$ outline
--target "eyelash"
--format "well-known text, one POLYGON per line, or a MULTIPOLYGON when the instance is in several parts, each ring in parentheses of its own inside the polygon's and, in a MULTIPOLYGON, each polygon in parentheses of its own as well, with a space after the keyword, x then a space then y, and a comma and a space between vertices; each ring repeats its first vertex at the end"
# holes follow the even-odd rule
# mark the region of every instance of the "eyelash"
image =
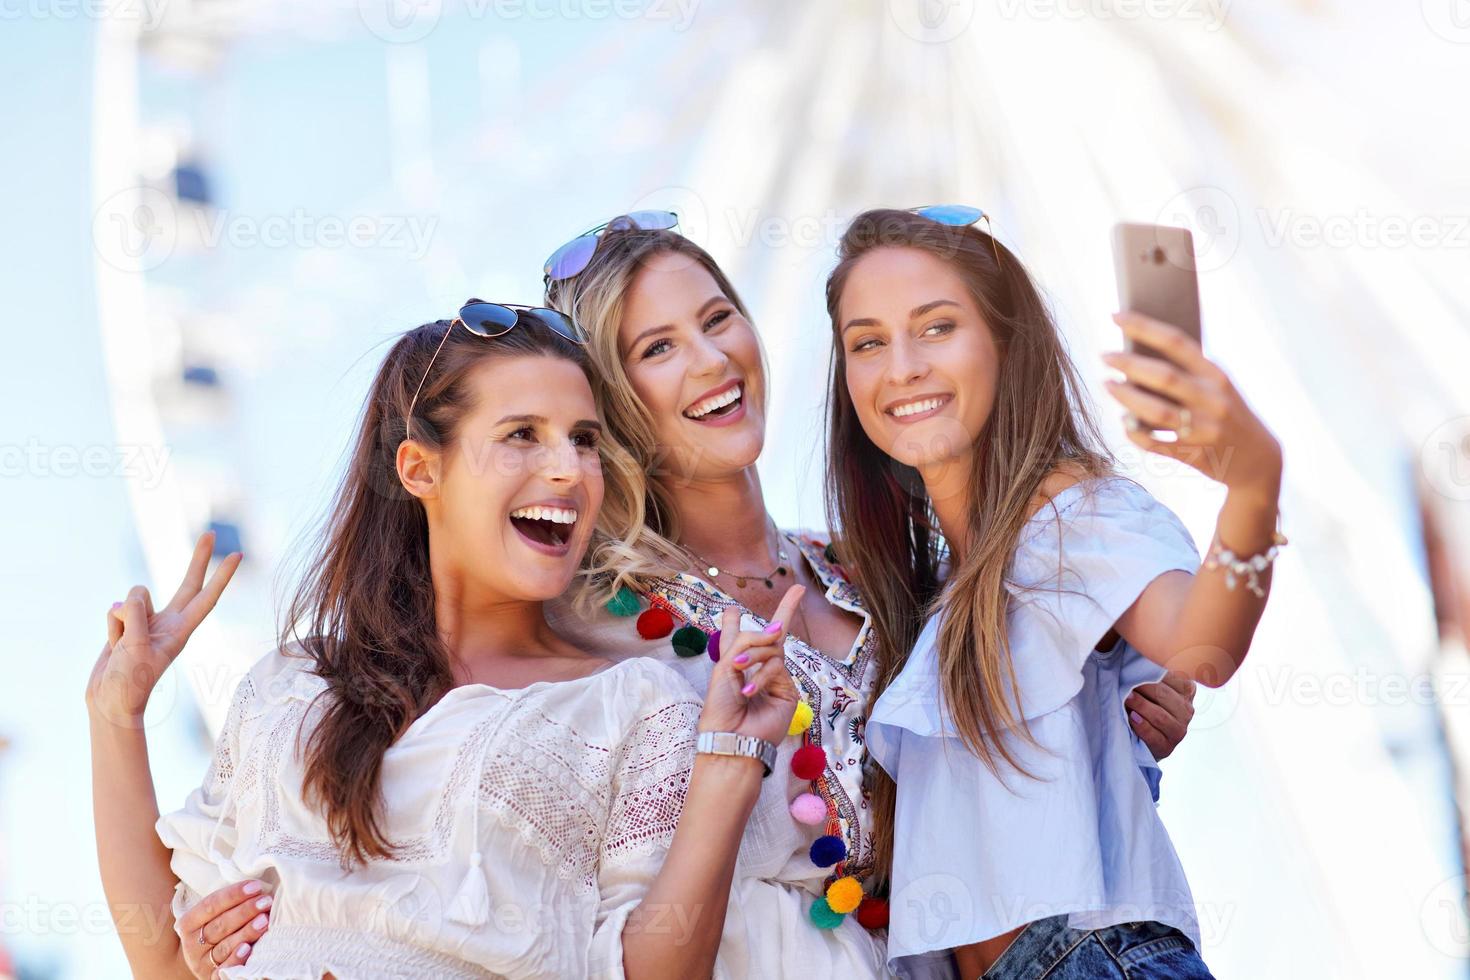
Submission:
MULTIPOLYGON (((955 328, 955 324, 950 321, 940 321, 927 326, 920 336, 938 328, 943 328, 939 335, 947 334, 955 328)), ((871 338, 860 342, 850 349, 850 353, 856 353, 868 349, 868 344, 877 342, 877 338, 871 338)))
MULTIPOLYGON (((720 310, 713 314, 704 325, 704 330, 708 332, 721 324, 732 315, 733 311, 729 310, 720 310)), ((641 359, 646 359, 664 353, 664 350, 660 349, 660 345, 668 345, 672 343, 666 338, 660 338, 649 345, 641 355, 641 359)))
MULTIPOLYGON (((599 447, 600 441, 598 434, 592 431, 584 431, 571 434, 574 441, 579 440, 578 448, 595 450, 599 447)), ((534 431, 529 427, 522 427, 508 434, 507 441, 534 441, 529 437, 534 436, 534 431)))

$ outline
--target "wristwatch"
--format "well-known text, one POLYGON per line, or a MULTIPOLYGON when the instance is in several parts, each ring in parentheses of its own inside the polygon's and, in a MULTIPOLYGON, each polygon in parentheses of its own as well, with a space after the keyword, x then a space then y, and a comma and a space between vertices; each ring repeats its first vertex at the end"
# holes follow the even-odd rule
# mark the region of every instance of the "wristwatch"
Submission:
POLYGON ((770 775, 776 762, 777 752, 776 746, 770 742, 756 737, 732 732, 715 732, 708 731, 699 733, 696 744, 697 753, 720 755, 740 756, 758 759, 764 767, 763 778, 770 775))

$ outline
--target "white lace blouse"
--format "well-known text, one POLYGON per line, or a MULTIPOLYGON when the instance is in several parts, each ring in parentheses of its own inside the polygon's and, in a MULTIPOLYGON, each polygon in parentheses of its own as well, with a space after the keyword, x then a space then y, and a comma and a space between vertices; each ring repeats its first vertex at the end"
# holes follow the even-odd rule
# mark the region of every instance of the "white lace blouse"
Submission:
POLYGON ((457 978, 622 976, 621 932, 626 919, 658 872, 681 811, 693 758, 700 701, 677 673, 648 658, 633 658, 583 678, 507 691, 476 683, 452 689, 387 750, 382 766, 385 830, 401 854, 344 873, 320 812, 303 802, 301 745, 319 709, 310 705, 326 684, 308 669, 311 660, 275 651, 260 660, 240 683, 205 780, 180 810, 159 818, 156 831, 173 852, 172 867, 180 881, 173 904, 176 917, 208 892, 234 881, 256 877, 275 885, 271 924, 245 964, 221 971, 228 978, 411 977, 457 978))

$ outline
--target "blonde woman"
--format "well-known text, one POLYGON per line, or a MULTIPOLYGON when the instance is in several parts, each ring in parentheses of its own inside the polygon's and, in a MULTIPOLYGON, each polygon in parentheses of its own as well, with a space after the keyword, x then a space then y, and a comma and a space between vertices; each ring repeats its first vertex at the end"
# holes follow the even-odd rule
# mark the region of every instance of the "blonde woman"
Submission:
POLYGON ((457 316, 407 331, 387 354, 368 395, 352 455, 316 554, 286 616, 278 648, 260 660, 239 684, 204 783, 179 810, 158 817, 140 719, 153 687, 214 604, 240 559, 232 554, 206 585, 212 539, 204 535, 177 595, 157 611, 141 585, 108 612, 108 640, 89 684, 97 842, 104 886, 135 976, 305 978, 677 977, 706 975, 713 967, 745 815, 794 710, 797 695, 780 661, 780 632, 725 633, 722 663, 702 701, 676 673, 647 657, 610 658, 570 643, 549 629, 543 605, 568 589, 589 548, 628 547, 642 531, 639 473, 602 431, 579 333, 556 311, 470 301, 457 316), (177 925, 154 942, 137 921, 177 925))
MULTIPOLYGON (((734 609, 749 630, 779 619, 785 639, 785 662, 802 700, 792 737, 781 743, 776 776, 766 781, 750 813, 719 956, 722 976, 759 978, 885 976, 887 911, 875 844, 889 829, 873 816, 865 728, 876 671, 876 636, 870 610, 827 537, 778 529, 770 518, 756 465, 765 443, 767 378, 760 339, 735 288, 707 252, 673 230, 669 212, 627 215, 570 243, 547 263, 548 303, 570 314, 588 333, 598 399, 613 435, 650 473, 646 511, 649 536, 616 560, 636 599, 636 612, 619 603, 580 614, 564 604, 553 620, 559 630, 594 650, 628 650, 668 662, 703 693, 719 665, 677 640, 682 625, 708 634, 734 609), (675 629, 664 636, 640 637, 638 623, 651 609, 670 612, 675 629), (776 610, 791 583, 805 587, 791 616, 776 610)), ((1177 677, 1139 696, 1140 728, 1161 758, 1182 738, 1190 709, 1189 682, 1177 677)), ((950 967, 943 957, 927 965, 943 976, 950 967)))
POLYGON ((1107 389, 1138 421, 1129 436, 1141 448, 1195 465, 1228 489, 1206 565, 1179 518, 1135 483, 1118 475, 1086 408, 1085 395, 1050 314, 1021 262, 956 208, 867 211, 846 229, 826 292, 834 345, 828 461, 833 504, 852 572, 876 608, 882 677, 869 728, 874 754, 897 781, 897 800, 879 818, 893 821, 894 888, 922 887, 954 913, 940 923, 909 906, 894 913, 890 953, 894 960, 953 949, 963 976, 998 980, 1096 978, 1207 980, 1195 910, 1186 877, 1156 811, 1127 724, 1135 686, 1172 668, 1212 687, 1227 682, 1247 653, 1269 589, 1282 470, 1281 448, 1217 366, 1180 329, 1125 312, 1117 317, 1127 336, 1168 357, 1119 352, 1104 359, 1125 376, 1107 389))

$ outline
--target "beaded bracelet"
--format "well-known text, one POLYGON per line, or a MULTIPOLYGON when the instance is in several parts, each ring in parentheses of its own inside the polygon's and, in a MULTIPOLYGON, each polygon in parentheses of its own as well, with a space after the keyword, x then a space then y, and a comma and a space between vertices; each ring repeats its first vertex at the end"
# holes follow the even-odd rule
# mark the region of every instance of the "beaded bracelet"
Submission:
POLYGON ((1264 552, 1242 558, 1223 546, 1217 532, 1203 566, 1211 570, 1222 567, 1226 570, 1225 582, 1226 588, 1233 591, 1240 577, 1245 577, 1247 587, 1257 598, 1264 598, 1266 594, 1259 584, 1259 577, 1277 558, 1280 548, 1290 542, 1278 529, 1272 534, 1272 543, 1264 552))

